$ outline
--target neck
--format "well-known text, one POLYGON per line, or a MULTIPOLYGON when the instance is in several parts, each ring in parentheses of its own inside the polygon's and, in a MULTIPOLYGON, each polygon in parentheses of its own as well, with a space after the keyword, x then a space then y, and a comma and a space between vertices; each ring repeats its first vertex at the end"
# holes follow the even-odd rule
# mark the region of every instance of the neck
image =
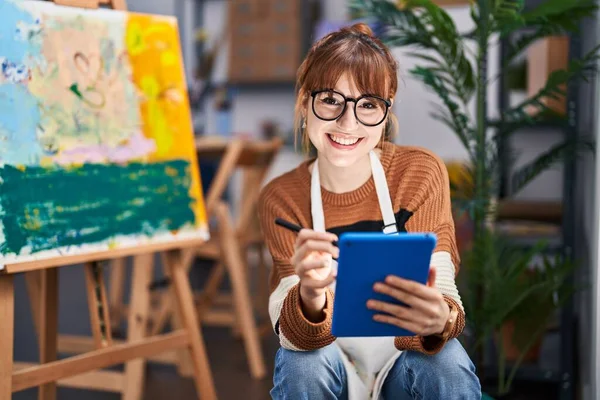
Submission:
POLYGON ((327 190, 334 193, 346 193, 357 189, 367 182, 372 173, 369 156, 367 155, 351 166, 339 167, 331 164, 323 157, 319 159, 320 184, 327 190))

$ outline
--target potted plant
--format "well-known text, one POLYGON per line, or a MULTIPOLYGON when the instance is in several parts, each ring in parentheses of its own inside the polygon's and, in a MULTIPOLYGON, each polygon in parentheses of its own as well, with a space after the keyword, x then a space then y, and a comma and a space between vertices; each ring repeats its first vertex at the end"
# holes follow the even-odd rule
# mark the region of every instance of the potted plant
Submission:
MULTIPOLYGON (((376 0, 349 0, 352 17, 374 20, 382 33, 381 38, 391 47, 403 47, 415 49, 409 55, 422 62, 409 73, 438 96, 441 106, 432 116, 446 126, 457 136, 468 152, 468 161, 465 166, 471 191, 469 195, 455 196, 453 200, 457 209, 466 213, 472 226, 471 243, 465 249, 460 277, 464 286, 461 290, 475 348, 472 352, 479 372, 483 372, 483 346, 509 322, 523 324, 521 316, 535 301, 548 305, 546 315, 560 306, 560 301, 547 302, 547 291, 569 293, 566 275, 574 267, 565 260, 560 260, 559 267, 537 274, 528 273, 532 260, 545 250, 543 242, 528 250, 509 245, 494 228, 499 187, 501 143, 517 130, 551 119, 557 121, 567 118, 547 106, 547 100, 565 96, 567 86, 576 80, 594 75, 599 46, 579 59, 571 60, 566 68, 551 73, 540 90, 504 111, 495 120, 489 116, 487 108, 488 86, 497 80, 488 76, 488 53, 496 38, 508 40, 507 50, 501 62, 500 74, 509 73, 521 54, 540 38, 575 33, 582 19, 593 15, 597 8, 593 0, 548 0, 532 10, 525 11, 524 0, 471 0, 470 6, 474 29, 468 32, 460 32, 447 12, 431 0, 406 0, 395 2, 376 0), (555 271, 561 279, 550 276, 550 271, 555 271)), ((542 172, 569 157, 575 157, 582 150, 593 150, 593 141, 570 136, 567 140, 550 148, 534 160, 512 174, 510 193, 515 194, 542 172)), ((497 392, 508 393, 514 372, 499 378, 497 392)), ((498 340, 499 359, 505 360, 504 341, 498 340)), ((545 329, 546 317, 532 322, 535 328, 545 329)), ((527 352, 526 346, 520 346, 518 358, 527 352)))
POLYGON ((503 235, 486 228, 477 242, 477 246, 472 247, 463 253, 463 273, 466 278, 460 282, 464 305, 469 314, 469 323, 477 328, 478 333, 471 344, 476 347, 493 337, 496 347, 497 380, 491 391, 497 399, 509 393, 516 374, 519 368, 533 350, 540 345, 541 338, 553 316, 570 298, 576 289, 570 278, 577 264, 560 254, 549 254, 546 250, 546 244, 542 241, 529 248, 518 246, 503 235), (481 288, 480 293, 468 288, 481 288))

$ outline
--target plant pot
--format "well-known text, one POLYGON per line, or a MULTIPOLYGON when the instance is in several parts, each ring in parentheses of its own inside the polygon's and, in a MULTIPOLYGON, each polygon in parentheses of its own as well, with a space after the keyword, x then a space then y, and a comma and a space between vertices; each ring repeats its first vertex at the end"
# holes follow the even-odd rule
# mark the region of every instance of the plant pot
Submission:
MULTIPOLYGON (((514 321, 508 321, 502 326, 501 333, 502 344, 507 362, 516 362, 522 352, 512 340, 514 329, 514 321)), ((540 337, 530 348, 523 358, 523 363, 534 363, 538 361, 540 354, 543 337, 540 337)))

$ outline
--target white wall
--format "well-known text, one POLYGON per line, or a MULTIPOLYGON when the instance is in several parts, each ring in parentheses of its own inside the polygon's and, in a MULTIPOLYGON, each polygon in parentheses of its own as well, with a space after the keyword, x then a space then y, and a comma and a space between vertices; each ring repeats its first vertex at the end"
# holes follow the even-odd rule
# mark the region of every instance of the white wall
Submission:
POLYGON ((177 0, 128 0, 127 2, 129 10, 137 12, 153 14, 170 15, 175 15, 175 4, 177 0))

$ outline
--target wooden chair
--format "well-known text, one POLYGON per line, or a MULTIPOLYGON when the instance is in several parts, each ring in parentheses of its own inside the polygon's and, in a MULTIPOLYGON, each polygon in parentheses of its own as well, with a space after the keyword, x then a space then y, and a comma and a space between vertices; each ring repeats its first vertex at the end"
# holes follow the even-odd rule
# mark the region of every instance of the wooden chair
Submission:
MULTIPOLYGON (((282 144, 280 139, 261 142, 233 139, 222 152, 216 147, 197 147, 199 160, 220 156, 221 160, 217 172, 206 197, 207 212, 216 225, 211 231, 211 239, 203 245, 185 254, 183 262, 188 270, 192 267, 196 257, 216 262, 203 289, 197 293, 197 310, 199 318, 203 325, 229 326, 235 328, 243 338, 251 374, 255 379, 264 378, 266 371, 249 286, 248 257, 251 250, 258 250, 258 296, 253 297, 259 301, 255 305, 258 310, 268 314, 268 277, 267 268, 264 258, 264 240, 257 220, 256 209, 262 183, 272 163, 282 144), (234 174, 239 169, 242 173, 242 188, 237 223, 234 223, 228 205, 221 200, 224 193, 234 174), (226 273, 229 277, 232 291, 226 294, 219 293, 226 273), (226 310, 216 310, 214 306, 227 306, 226 310)), ((172 301, 164 295, 159 302, 151 332, 160 332, 172 317, 172 301)), ((180 369, 181 374, 187 375, 189 361, 183 360, 180 369)))

